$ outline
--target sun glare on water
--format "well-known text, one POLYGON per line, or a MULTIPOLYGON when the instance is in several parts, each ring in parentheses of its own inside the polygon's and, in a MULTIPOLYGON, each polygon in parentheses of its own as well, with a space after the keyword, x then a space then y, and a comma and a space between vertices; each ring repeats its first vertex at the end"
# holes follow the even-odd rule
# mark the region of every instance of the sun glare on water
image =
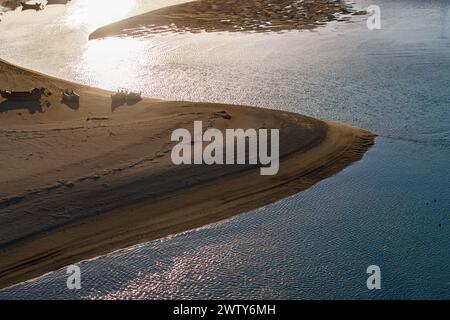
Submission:
POLYGON ((146 63, 142 60, 151 60, 151 55, 146 50, 144 42, 131 38, 107 38, 105 39, 91 41, 85 49, 81 62, 77 67, 78 75, 86 82, 94 86, 114 90, 121 88, 136 89, 140 82, 138 76, 141 66, 146 63))
MULTIPOLYGON (((79 77, 82 81, 91 85, 114 90, 123 87, 133 87, 134 83, 133 79, 138 70, 135 68, 139 63, 142 58, 142 42, 132 38, 107 38, 87 42, 83 46, 81 60, 74 66, 79 77)), ((139 0, 77 0, 70 8, 65 23, 70 28, 84 28, 87 32, 87 34, 100 27, 125 18, 134 14, 139 5, 139 0)))
POLYGON ((91 30, 91 31, 99 27, 127 17, 136 6, 136 0, 79 0, 70 7, 71 11, 66 20, 66 24, 75 27, 85 26, 91 30))

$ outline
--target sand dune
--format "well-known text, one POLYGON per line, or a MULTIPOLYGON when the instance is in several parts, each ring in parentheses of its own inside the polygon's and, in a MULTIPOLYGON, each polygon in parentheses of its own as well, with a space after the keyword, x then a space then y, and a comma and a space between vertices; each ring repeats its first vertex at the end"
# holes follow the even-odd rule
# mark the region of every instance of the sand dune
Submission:
POLYGON ((45 87, 53 93, 38 104, 13 103, 0 99, 0 287, 5 287, 72 263, 120 248, 214 222, 264 205, 305 189, 359 159, 373 143, 373 135, 363 130, 290 113, 250 107, 202 103, 165 101, 146 99, 132 106, 121 106, 112 110, 109 92, 64 81, 19 68, 0 60, 0 89, 26 90, 32 87, 45 87), (174 166, 170 159, 170 151, 174 143, 170 142, 170 133, 177 128, 192 128, 193 120, 200 120, 222 130, 229 128, 280 128, 280 173, 275 176, 260 176, 258 167, 246 165, 226 166, 174 166), (60 91, 71 87, 82 95, 78 110, 60 103, 60 91))

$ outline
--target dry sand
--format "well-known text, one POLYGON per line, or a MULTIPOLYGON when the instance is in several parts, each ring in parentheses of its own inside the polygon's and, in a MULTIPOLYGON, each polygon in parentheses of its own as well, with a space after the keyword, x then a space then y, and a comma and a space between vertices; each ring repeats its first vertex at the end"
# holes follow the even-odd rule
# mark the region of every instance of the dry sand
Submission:
POLYGON ((110 92, 67 82, 16 67, 0 60, 0 89, 28 90, 32 87, 47 87, 54 95, 42 99, 40 104, 13 103, 0 99, 0 288, 35 277, 68 264, 110 252, 117 249, 214 222, 267 204, 303 190, 358 160, 373 143, 373 135, 361 129, 319 120, 296 114, 250 107, 203 103, 165 101, 146 99, 132 106, 111 107, 110 92), (258 167, 241 165, 231 166, 216 165, 174 166, 170 159, 171 143, 170 136, 175 128, 192 128, 194 119, 223 130, 227 128, 280 128, 280 170, 277 176, 260 176, 258 167), (60 91, 71 87, 81 94, 80 108, 76 109, 60 103, 60 91), (231 116, 231 120, 223 116, 222 110, 231 116))
POLYGON ((354 14, 364 14, 365 12, 356 12, 343 1, 335 0, 305 0, 301 1, 285 0, 200 0, 167 7, 136 16, 99 28, 90 35, 90 39, 100 38, 117 35, 136 36, 144 36, 164 32, 198 32, 202 31, 213 32, 227 31, 232 32, 277 32, 293 30, 313 29, 330 21, 337 20, 345 20, 349 18, 342 18, 343 15, 354 14))

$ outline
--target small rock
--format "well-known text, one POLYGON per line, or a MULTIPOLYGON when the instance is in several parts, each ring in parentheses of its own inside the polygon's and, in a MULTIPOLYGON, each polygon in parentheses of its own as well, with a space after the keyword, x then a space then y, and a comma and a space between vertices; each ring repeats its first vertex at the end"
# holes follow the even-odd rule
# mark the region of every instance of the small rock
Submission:
POLYGON ((351 14, 356 16, 360 15, 366 15, 367 13, 367 11, 365 10, 361 10, 359 11, 354 12, 351 14))
POLYGON ((225 119, 230 120, 232 117, 228 112, 224 111, 219 111, 221 112, 217 112, 214 114, 225 119))

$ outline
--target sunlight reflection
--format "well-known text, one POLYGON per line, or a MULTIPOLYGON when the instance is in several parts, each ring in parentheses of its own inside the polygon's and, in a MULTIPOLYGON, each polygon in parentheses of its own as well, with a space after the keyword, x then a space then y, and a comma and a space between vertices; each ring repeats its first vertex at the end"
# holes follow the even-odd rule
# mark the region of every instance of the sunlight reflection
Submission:
POLYGON ((89 42, 84 53, 80 63, 77 67, 77 74, 93 85, 114 90, 125 87, 131 89, 135 89, 139 84, 137 75, 145 61, 150 59, 148 51, 144 57, 142 54, 145 50, 145 43, 135 38, 109 38, 100 40, 89 42))
POLYGON ((74 27, 86 26, 91 31, 99 27, 127 17, 130 12, 134 10, 137 4, 136 0, 79 0, 70 7, 70 12, 65 22, 66 25, 74 27))

